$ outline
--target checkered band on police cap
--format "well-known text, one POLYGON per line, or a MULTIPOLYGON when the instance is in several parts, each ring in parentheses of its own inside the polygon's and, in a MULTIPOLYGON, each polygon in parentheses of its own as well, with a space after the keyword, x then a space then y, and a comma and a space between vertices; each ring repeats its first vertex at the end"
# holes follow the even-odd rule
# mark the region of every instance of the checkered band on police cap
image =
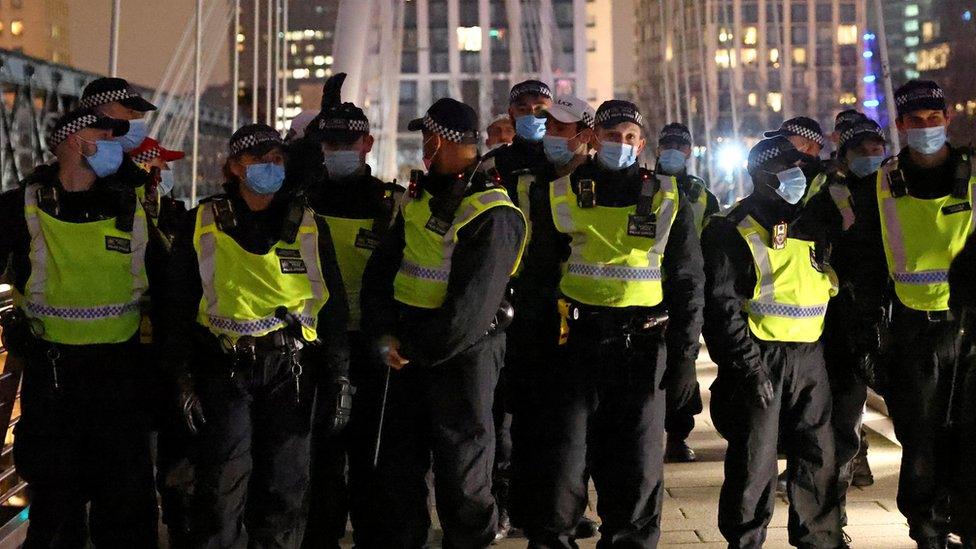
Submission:
POLYGON ((466 136, 470 138, 472 133, 474 134, 474 138, 477 139, 477 132, 462 132, 448 128, 440 124, 428 115, 423 116, 423 124, 426 129, 450 141, 457 143, 462 143, 466 136))
POLYGON ((659 142, 672 141, 678 141, 684 143, 691 144, 691 135, 689 130, 685 125, 678 123, 670 123, 662 129, 659 135, 659 142))
POLYGON ((897 112, 899 116, 918 110, 930 109, 935 110, 947 110, 944 91, 936 82, 920 80, 912 80, 896 90, 895 95, 895 101, 897 112))
POLYGON ((140 96, 127 89, 118 89, 103 92, 86 97, 81 100, 80 105, 85 108, 93 108, 105 104, 140 96))
POLYGON ((322 118, 318 124, 318 130, 324 131, 369 132, 369 122, 365 120, 342 118, 322 118))
POLYGON ((160 156, 160 150, 158 146, 154 146, 136 155, 132 156, 132 160, 137 163, 145 164, 160 156))
POLYGON ((799 156, 797 149, 783 136, 773 136, 759 141, 750 151, 748 157, 748 171, 751 172, 762 167, 769 162, 788 155, 799 156))
MULTIPOLYGON (((47 139, 48 148, 53 151, 71 135, 88 127, 96 123, 100 118, 92 112, 69 120, 66 124, 57 124, 52 130, 47 139)), ((69 114, 64 117, 72 116, 69 114)))
POLYGON ((627 121, 633 122, 640 126, 643 126, 643 117, 634 104, 625 101, 617 100, 610 100, 603 103, 596 113, 595 120, 595 125, 602 125, 608 122, 614 121, 622 122, 627 121))
POLYGON ((517 84, 511 89, 510 96, 510 103, 514 103, 516 101, 523 95, 529 94, 542 96, 551 99, 553 98, 551 90, 545 83, 535 80, 528 80, 517 84))
POLYGON ((235 140, 230 143, 230 149, 231 155, 235 156, 240 154, 255 146, 265 143, 270 142, 281 145, 285 143, 277 132, 257 131, 257 132, 245 135, 235 140))
POLYGON ((865 119, 854 124, 841 133, 838 144, 840 149, 844 149, 852 140, 856 138, 860 139, 868 136, 880 138, 882 141, 886 141, 886 137, 883 131, 877 123, 869 119, 865 119))

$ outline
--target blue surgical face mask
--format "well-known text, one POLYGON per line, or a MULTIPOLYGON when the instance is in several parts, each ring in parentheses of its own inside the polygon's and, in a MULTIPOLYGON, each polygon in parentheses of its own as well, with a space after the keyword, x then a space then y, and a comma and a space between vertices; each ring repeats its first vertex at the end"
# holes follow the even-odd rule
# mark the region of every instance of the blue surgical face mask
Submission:
POLYGON ((550 136, 546 135, 543 139, 544 154, 549 162, 558 167, 564 166, 570 162, 575 156, 575 152, 569 149, 568 138, 557 136, 550 136))
POLYGON ((140 146, 147 136, 148 130, 145 120, 133 120, 129 121, 129 129, 127 133, 116 140, 121 143, 123 151, 128 152, 135 149, 140 146))
POLYGON ((332 151, 324 151, 324 163, 330 179, 335 180, 343 179, 354 174, 362 167, 363 163, 360 156, 360 152, 356 150, 336 150, 332 151))
POLYGON ((776 175, 780 183, 775 192, 788 203, 794 205, 800 202, 806 192, 807 180, 801 168, 794 167, 787 170, 779 172, 776 175))
POLYGON ((882 155, 877 156, 857 156, 852 158, 848 163, 849 168, 853 174, 860 178, 863 178, 875 172, 880 168, 881 164, 886 157, 882 155))
POLYGON ((170 194, 175 185, 175 181, 174 172, 171 170, 162 170, 160 173, 160 180, 157 186, 157 193, 161 196, 170 194))
POLYGON ((96 150, 92 155, 86 157, 86 161, 99 179, 115 174, 118 170, 123 160, 123 150, 122 146, 118 141, 112 140, 99 140, 94 143, 96 150))
POLYGON ((516 118, 516 132, 518 136, 525 140, 535 142, 542 140, 546 132, 546 119, 536 117, 530 114, 516 118))
POLYGON ((929 155, 936 153, 945 145, 947 139, 945 126, 936 126, 934 127, 907 129, 907 145, 914 150, 922 154, 929 155))
POLYGON ((282 186, 285 176, 285 170, 283 166, 275 163, 260 163, 247 166, 245 182, 250 189, 256 193, 264 195, 276 193, 282 186))
POLYGON ((635 163, 637 158, 637 149, 632 145, 615 142, 606 141, 602 141, 600 149, 597 155, 598 161, 605 167, 612 170, 621 170, 629 167, 635 163))
POLYGON ((686 164, 687 158, 682 151, 675 149, 664 149, 657 160, 664 174, 675 175, 686 169, 686 164))

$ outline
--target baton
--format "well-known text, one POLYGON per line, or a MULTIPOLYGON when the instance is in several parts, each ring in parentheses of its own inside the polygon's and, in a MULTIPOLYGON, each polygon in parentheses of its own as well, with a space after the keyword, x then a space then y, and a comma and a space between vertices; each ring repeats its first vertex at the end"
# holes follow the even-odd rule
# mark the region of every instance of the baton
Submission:
POLYGON ((373 465, 374 471, 377 467, 380 449, 384 422, 385 410, 387 404, 390 380, 391 372, 392 368, 388 366, 386 371, 384 387, 379 418, 374 453, 373 465))

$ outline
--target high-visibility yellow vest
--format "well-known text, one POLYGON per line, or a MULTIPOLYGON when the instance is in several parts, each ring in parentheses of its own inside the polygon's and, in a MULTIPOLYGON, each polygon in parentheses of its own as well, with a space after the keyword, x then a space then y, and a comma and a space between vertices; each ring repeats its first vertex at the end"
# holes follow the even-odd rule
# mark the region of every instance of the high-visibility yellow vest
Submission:
MULTIPOLYGON (((406 195, 401 205, 401 215, 404 221, 405 244, 402 261, 394 281, 394 298, 403 304, 426 309, 435 309, 442 305, 446 297, 453 253, 458 240, 457 233, 484 212, 497 207, 508 207, 522 213, 513 203, 504 189, 499 187, 471 194, 463 198, 451 225, 444 235, 427 228, 432 215, 430 204, 431 195, 422 189, 416 199, 406 195)), ((518 270, 525 244, 523 239, 511 275, 518 270)))
MULTIPOLYGON (((606 307, 655 306, 663 301, 661 262, 679 204, 679 192, 675 177, 657 175, 659 188, 653 195, 651 212, 654 217, 652 234, 637 236, 631 234, 633 216, 637 214, 637 206, 613 207, 597 206, 582 208, 577 202, 577 197, 571 186, 571 178, 567 175, 550 184, 551 213, 557 230, 571 236, 571 254, 563 269, 560 285, 561 292, 569 298, 583 304, 606 307)), ((643 183, 642 194, 649 195, 653 192, 653 181, 649 179, 643 183)))
POLYGON ((751 333, 760 340, 786 342, 815 342, 820 338, 830 297, 836 294, 836 279, 826 272, 822 272, 816 264, 814 242, 787 237, 783 248, 775 249, 771 244, 771 236, 752 216, 747 216, 737 226, 739 232, 748 245, 754 261, 756 280, 756 285, 753 297, 747 302, 748 322, 751 333))
POLYGON ((244 249, 230 236, 220 230, 215 220, 215 202, 198 206, 193 242, 197 257, 203 291, 196 321, 216 336, 225 336, 234 342, 242 336, 260 337, 285 327, 286 323, 275 315, 277 309, 283 306, 300 320, 304 338, 309 341, 316 339, 318 315, 330 297, 322 271, 319 254, 319 233, 313 213, 308 208, 304 212, 295 242, 278 241, 265 255, 253 254, 244 249))
POLYGON ((349 303, 349 319, 348 330, 353 331, 359 330, 361 320, 360 299, 363 274, 369 258, 378 245, 380 238, 373 230, 375 219, 349 218, 333 216, 322 216, 328 223, 335 249, 339 268, 349 303))
POLYGON ((890 177, 899 169, 896 157, 878 170, 877 191, 882 233, 889 274, 894 283, 896 294, 900 302, 908 308, 923 311, 943 311, 949 309, 949 295, 948 272, 952 261, 964 246, 967 238, 973 229, 973 201, 976 176, 970 177, 967 197, 960 199, 951 195, 934 199, 920 199, 909 195, 893 196, 890 177))
POLYGON ((842 218, 842 228, 845 232, 852 227, 856 220, 853 208, 852 199, 852 195, 849 188, 845 185, 835 183, 828 185, 828 192, 842 218))
POLYGON ((128 341, 138 331, 140 318, 140 301, 148 286, 145 268, 145 256, 148 234, 146 216, 141 206, 136 204, 132 232, 126 232, 116 229, 116 218, 80 223, 62 221, 43 211, 38 204, 40 185, 32 184, 25 188, 25 216, 31 241, 29 256, 31 271, 23 294, 15 292, 15 304, 28 316, 41 322, 44 332, 39 336, 47 341, 69 345, 118 343, 128 341))

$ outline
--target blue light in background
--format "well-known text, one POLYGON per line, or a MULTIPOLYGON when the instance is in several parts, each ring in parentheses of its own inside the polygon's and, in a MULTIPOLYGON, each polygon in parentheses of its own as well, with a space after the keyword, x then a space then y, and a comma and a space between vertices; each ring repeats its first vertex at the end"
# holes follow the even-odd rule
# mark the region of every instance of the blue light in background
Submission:
POLYGON ((965 10, 962 15, 962 19, 967 22, 972 20, 972 12, 969 10, 965 10))
POLYGON ((876 81, 876 76, 873 74, 868 74, 870 75, 866 75, 863 79, 863 81, 867 83, 871 83, 876 81))
POLYGON ((879 106, 880 105, 880 101, 876 99, 871 99, 863 102, 863 106, 867 107, 868 108, 874 108, 879 106))
POLYGON ((864 58, 872 58, 873 56, 873 52, 871 51, 864 51, 862 55, 863 55, 864 58))
POLYGON ((866 33, 862 36, 865 41, 869 41, 874 39, 876 38, 875 34, 871 33, 866 33))

